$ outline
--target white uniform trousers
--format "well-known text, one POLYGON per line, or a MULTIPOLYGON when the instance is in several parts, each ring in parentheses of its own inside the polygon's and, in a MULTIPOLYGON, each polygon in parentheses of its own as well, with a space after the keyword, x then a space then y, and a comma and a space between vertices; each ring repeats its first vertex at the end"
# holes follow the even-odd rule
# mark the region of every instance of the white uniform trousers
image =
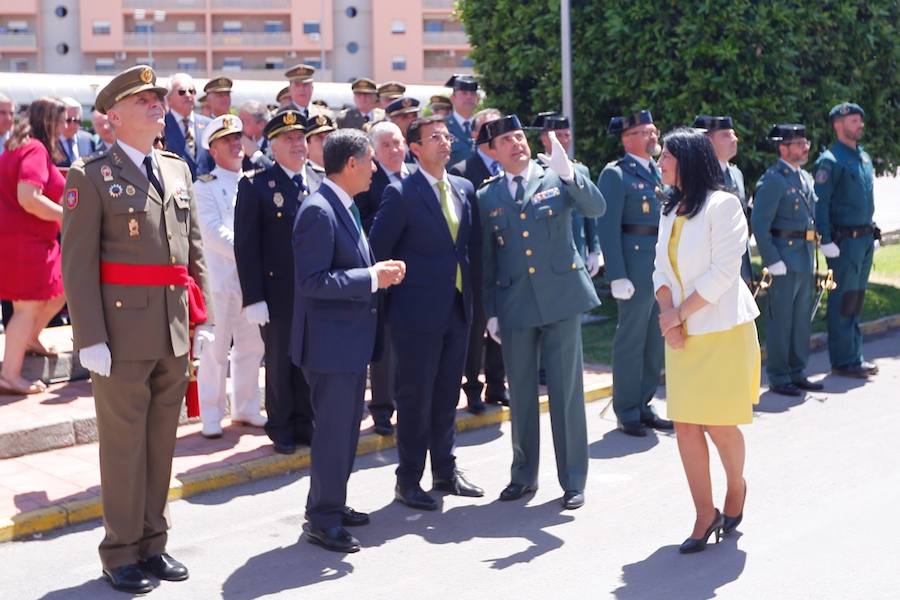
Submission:
POLYGON ((225 414, 226 395, 226 377, 230 350, 232 390, 231 418, 239 420, 258 416, 260 412, 259 371, 264 353, 264 346, 259 327, 248 322, 242 311, 242 297, 240 292, 213 292, 212 297, 216 318, 214 327, 215 339, 212 344, 207 344, 200 358, 198 370, 198 389, 201 417, 203 425, 218 425, 225 414))

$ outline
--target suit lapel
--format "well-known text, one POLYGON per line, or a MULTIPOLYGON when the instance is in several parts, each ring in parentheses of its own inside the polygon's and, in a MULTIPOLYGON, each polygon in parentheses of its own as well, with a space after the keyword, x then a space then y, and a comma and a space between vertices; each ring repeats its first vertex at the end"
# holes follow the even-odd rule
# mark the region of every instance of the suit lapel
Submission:
POLYGON ((451 180, 451 192, 459 200, 461 209, 459 219, 459 225, 455 245, 459 250, 461 242, 465 239, 463 235, 468 236, 468 228, 471 221, 469 201, 463 189, 456 185, 451 180))
POLYGON ((521 209, 524 210, 526 206, 532 203, 532 195, 536 192, 543 182, 545 173, 543 168, 542 168, 533 161, 530 164, 528 173, 530 176, 525 187, 525 194, 521 209))
POLYGON ((424 175, 420 172, 416 172, 410 176, 410 184, 418 186, 418 192, 425 207, 439 223, 439 228, 446 232, 448 241, 452 244, 453 242, 449 227, 438 197, 432 189, 424 175))
POLYGON ((320 188, 319 193, 328 201, 337 217, 345 229, 348 234, 355 243, 357 250, 368 267, 373 263, 373 259, 370 251, 367 251, 366 246, 361 238, 361 234, 348 211, 344 206, 333 190, 327 185, 323 184, 320 188))
POLYGON ((154 187, 150 183, 145 173, 137 167, 117 143, 114 143, 109 152, 112 159, 113 164, 117 169, 119 177, 133 185, 159 204, 163 204, 163 200, 159 195, 154 187))

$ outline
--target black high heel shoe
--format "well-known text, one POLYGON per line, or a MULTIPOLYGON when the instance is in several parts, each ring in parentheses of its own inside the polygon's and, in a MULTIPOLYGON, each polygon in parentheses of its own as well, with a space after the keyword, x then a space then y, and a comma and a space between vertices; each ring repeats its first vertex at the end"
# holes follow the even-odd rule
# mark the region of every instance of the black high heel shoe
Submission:
POLYGON ((741 511, 736 517, 731 517, 724 515, 723 527, 722 528, 723 534, 729 534, 733 532, 742 521, 743 515, 743 508, 746 502, 747 488, 746 480, 744 480, 744 499, 742 505, 741 511))
POLYGON ((715 516, 710 526, 700 538, 688 538, 679 546, 679 552, 682 554, 694 553, 703 551, 706 547, 710 536, 715 532, 716 544, 720 542, 724 518, 717 508, 715 516))

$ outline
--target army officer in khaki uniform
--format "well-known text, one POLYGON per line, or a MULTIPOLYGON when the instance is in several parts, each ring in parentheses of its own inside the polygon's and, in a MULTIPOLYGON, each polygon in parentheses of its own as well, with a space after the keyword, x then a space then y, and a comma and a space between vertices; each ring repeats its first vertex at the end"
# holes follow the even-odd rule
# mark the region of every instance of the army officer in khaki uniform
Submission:
POLYGON ((75 344, 81 363, 91 371, 97 418, 105 537, 99 547, 104 576, 115 589, 141 594, 153 590, 148 575, 173 582, 188 578, 187 568, 166 553, 168 517, 166 504, 179 415, 189 378, 189 320, 199 323, 194 341, 194 354, 213 339, 208 285, 188 165, 174 154, 151 147, 164 126, 163 88, 156 85, 156 75, 150 67, 138 65, 116 76, 97 96, 96 109, 107 116, 118 140, 108 151, 76 161, 69 170, 64 197, 62 233, 62 269, 67 291, 75 344))

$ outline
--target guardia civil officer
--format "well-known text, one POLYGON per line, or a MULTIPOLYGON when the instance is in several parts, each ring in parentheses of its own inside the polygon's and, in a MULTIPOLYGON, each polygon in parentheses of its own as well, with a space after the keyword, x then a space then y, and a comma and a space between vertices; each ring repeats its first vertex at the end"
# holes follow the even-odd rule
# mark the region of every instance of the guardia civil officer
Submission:
POLYGON ((265 428, 276 453, 293 454, 297 444, 309 445, 313 429, 313 413, 310 401, 310 391, 301 369, 292 363, 288 354, 293 307, 293 258, 291 240, 294 218, 309 189, 302 173, 307 155, 303 116, 295 109, 285 109, 275 115, 266 125, 265 131, 275 162, 272 167, 244 178, 240 181, 235 209, 235 255, 246 317, 251 323, 261 326, 265 348, 265 404, 268 419, 265 428))
POLYGON ((600 242, 605 260, 606 275, 611 283, 611 292, 618 304, 618 321, 613 344, 613 406, 622 432, 633 436, 646 436, 646 427, 667 430, 674 428, 671 421, 660 418, 649 404, 658 386, 664 353, 663 341, 658 324, 658 310, 652 282, 660 209, 661 179, 653 157, 660 153, 659 134, 648 109, 625 116, 612 118, 608 127, 608 133, 620 136, 626 155, 606 165, 599 177, 597 184, 607 202, 607 211, 598 221, 600 242))
POLYGON ((606 207, 602 194, 570 161, 552 132, 553 150, 546 170, 533 160, 519 117, 511 115, 484 124, 485 138, 505 172, 491 179, 476 193, 482 218, 483 278, 483 297, 489 332, 501 340, 510 392, 513 456, 510 484, 501 492, 500 501, 514 500, 536 490, 539 454, 538 370, 540 361, 546 371, 558 479, 564 491, 563 506, 571 510, 583 505, 588 462, 584 401, 581 314, 600 304, 580 254, 576 252, 572 238, 571 213, 574 208, 590 219, 602 215, 606 207))
POLYGON ((479 87, 478 81, 469 75, 455 74, 444 84, 453 90, 450 96, 452 110, 447 118, 448 131, 454 138, 449 165, 453 165, 468 158, 475 152, 474 141, 472 135, 474 113, 479 101, 478 91, 479 87))
POLYGON ((874 223, 873 167, 871 158, 858 143, 864 132, 864 111, 858 104, 846 102, 833 106, 828 116, 837 138, 830 148, 821 154, 815 164, 815 190, 819 200, 816 209, 817 230, 821 236, 821 249, 834 276, 838 288, 828 293, 827 313, 829 357, 835 374, 864 379, 878 373, 878 366, 865 360, 862 351, 862 335, 859 328, 859 317, 861 312, 874 252, 874 241, 881 236, 874 223))
POLYGON ((780 124, 772 127, 767 138, 776 144, 780 159, 767 169, 757 185, 752 216, 752 224, 762 261, 773 278, 768 294, 768 321, 766 341, 767 353, 766 368, 771 392, 789 396, 801 396, 804 390, 822 390, 824 385, 809 381, 805 374, 809 353, 810 326, 813 297, 814 255, 816 242, 815 221, 816 200, 812 177, 802 167, 808 160, 810 144, 806 136, 805 126, 800 124, 780 124))
POLYGON ((189 322, 198 324, 193 347, 195 355, 213 340, 209 288, 188 165, 175 154, 154 149, 152 144, 164 127, 164 88, 157 85, 154 69, 141 64, 116 75, 97 95, 95 109, 107 115, 118 139, 107 152, 80 159, 70 167, 66 184, 62 230, 62 266, 75 342, 81 364, 91 372, 99 439, 101 485, 105 536, 99 547, 104 576, 115 589, 142 594, 154 589, 148 575, 175 582, 189 578, 187 568, 166 553, 168 522, 167 500, 177 425, 189 378, 189 322))
MULTIPOLYGON (((723 174, 724 184, 727 190, 737 196, 741 203, 745 214, 749 217, 749 205, 742 171, 734 164, 730 162, 737 153, 739 139, 735 132, 732 118, 728 116, 717 116, 699 115, 694 119, 693 128, 702 131, 706 134, 712 145, 723 174)), ((741 276, 746 283, 750 284, 752 273, 750 259, 750 249, 748 240, 747 250, 742 258, 741 271, 741 276)))

